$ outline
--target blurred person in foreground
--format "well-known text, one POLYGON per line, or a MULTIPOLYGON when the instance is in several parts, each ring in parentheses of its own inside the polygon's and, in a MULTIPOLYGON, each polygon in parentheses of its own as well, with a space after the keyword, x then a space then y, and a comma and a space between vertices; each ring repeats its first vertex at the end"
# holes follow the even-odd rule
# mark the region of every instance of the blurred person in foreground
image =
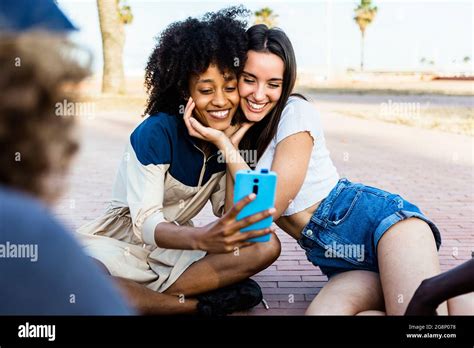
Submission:
POLYGON ((36 2, 34 11, 30 10, 31 0, 12 1, 6 0, 0 4, 0 97, 0 285, 0 315, 125 315, 134 314, 113 284, 99 270, 90 258, 85 255, 68 231, 51 216, 48 206, 59 198, 63 185, 63 180, 73 157, 79 147, 75 132, 75 117, 59 116, 55 113, 55 104, 63 101, 74 102, 73 94, 68 92, 87 75, 88 69, 78 64, 69 53, 75 48, 65 37, 64 32, 75 28, 51 1, 36 2))

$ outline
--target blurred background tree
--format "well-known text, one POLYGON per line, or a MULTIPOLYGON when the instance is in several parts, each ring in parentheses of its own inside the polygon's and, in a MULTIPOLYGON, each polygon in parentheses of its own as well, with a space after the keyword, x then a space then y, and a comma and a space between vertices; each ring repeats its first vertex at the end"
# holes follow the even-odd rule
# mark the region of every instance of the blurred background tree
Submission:
POLYGON ((102 89, 102 93, 121 94, 125 93, 125 88, 123 62, 123 51, 125 40, 125 36, 124 25, 129 24, 133 21, 133 15, 130 7, 121 0, 97 0, 97 3, 102 40, 103 52, 103 66, 102 89))
POLYGON ((355 9, 355 15, 354 19, 358 25, 361 32, 361 55, 360 68, 362 72, 364 68, 364 48, 365 32, 367 27, 374 19, 377 13, 378 8, 376 6, 372 6, 372 0, 361 0, 359 5, 355 9))
POLYGON ((255 20, 254 24, 263 24, 267 25, 267 27, 271 28, 276 26, 277 24, 277 19, 278 15, 275 14, 272 9, 268 7, 265 7, 261 9, 256 11, 255 10, 254 16, 255 14, 255 20))

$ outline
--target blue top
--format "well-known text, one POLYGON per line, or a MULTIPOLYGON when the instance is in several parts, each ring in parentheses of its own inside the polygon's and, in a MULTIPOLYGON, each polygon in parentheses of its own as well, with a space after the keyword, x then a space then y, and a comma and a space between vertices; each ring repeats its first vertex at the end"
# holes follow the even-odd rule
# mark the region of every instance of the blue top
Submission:
MULTIPOLYGON (((165 164, 170 164, 169 173, 177 180, 183 184, 188 186, 195 187, 199 186, 199 180, 203 166, 203 152, 197 147, 189 133, 181 116, 170 115, 165 113, 160 112, 145 119, 132 133, 129 140, 138 159, 143 166, 165 164)), ((201 184, 202 186, 210 179, 213 174, 225 171, 226 166, 224 162, 219 160, 217 148, 211 144, 212 152, 207 160, 201 184)))
POLYGON ((134 313, 113 285, 88 256, 84 254, 75 240, 60 224, 53 219, 47 209, 36 199, 0 185, 0 315, 129 315, 134 313))

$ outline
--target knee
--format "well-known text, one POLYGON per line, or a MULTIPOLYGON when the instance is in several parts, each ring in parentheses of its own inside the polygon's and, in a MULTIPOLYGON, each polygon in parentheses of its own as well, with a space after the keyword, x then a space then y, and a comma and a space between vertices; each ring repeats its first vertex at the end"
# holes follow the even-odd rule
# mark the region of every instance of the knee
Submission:
POLYGON ((335 298, 328 302, 324 300, 322 301, 317 298, 310 304, 304 315, 332 315, 353 316, 361 312, 361 307, 359 306, 348 298, 343 299, 339 298, 335 298))
POLYGON ((267 267, 277 260, 280 255, 281 251, 281 244, 276 234, 272 232, 270 236, 270 241, 262 243, 258 243, 257 248, 257 252, 259 256, 260 263, 265 265, 267 267))
POLYGON ((357 316, 384 316, 387 314, 383 311, 377 310, 364 310, 366 311, 357 312, 359 313, 355 314, 357 316))

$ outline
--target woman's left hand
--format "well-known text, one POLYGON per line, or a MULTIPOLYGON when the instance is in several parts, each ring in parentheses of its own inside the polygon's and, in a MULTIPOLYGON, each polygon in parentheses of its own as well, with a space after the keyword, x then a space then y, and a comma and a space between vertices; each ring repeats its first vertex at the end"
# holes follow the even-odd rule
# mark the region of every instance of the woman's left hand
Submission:
POLYGON ((240 147, 239 146, 240 142, 246 133, 254 124, 254 122, 245 122, 243 123, 238 125, 232 126, 229 127, 229 132, 228 134, 226 129, 226 135, 228 135, 229 139, 236 149, 240 147))
POLYGON ((204 126, 197 120, 192 116, 192 111, 194 110, 195 104, 191 97, 190 97, 186 106, 183 118, 189 133, 192 136, 212 143, 218 147, 228 138, 224 132, 213 128, 204 126))

